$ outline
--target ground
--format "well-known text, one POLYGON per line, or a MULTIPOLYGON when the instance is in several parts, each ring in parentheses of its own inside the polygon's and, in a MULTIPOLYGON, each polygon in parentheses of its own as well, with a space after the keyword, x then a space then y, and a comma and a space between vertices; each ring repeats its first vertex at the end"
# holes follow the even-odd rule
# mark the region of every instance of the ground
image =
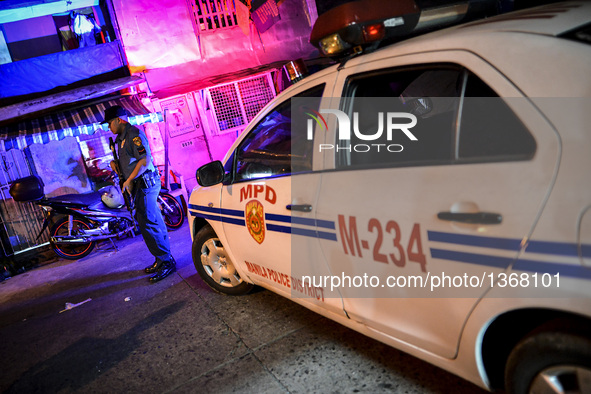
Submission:
POLYGON ((158 284, 150 284, 141 269, 153 262, 140 236, 118 242, 118 252, 106 243, 86 258, 76 261, 57 260, 4 281, 0 285, 0 358, 2 366, 0 393, 112 393, 116 392, 167 393, 229 393, 233 392, 288 393, 386 392, 405 393, 484 393, 481 389, 457 377, 326 319, 282 297, 265 290, 258 290, 246 296, 230 297, 213 292, 199 279, 191 259, 191 242, 187 224, 171 234, 172 248, 180 270, 158 284), (66 309, 66 303, 81 304, 70 309, 66 309))

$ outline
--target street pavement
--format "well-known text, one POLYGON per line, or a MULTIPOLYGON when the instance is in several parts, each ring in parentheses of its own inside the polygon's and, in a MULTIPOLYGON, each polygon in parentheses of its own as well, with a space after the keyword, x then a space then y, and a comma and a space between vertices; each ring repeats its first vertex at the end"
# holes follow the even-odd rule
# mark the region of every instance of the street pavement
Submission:
POLYGON ((108 243, 104 243, 90 255, 78 261, 59 260, 38 267, 0 283, 0 392, 11 393, 351 393, 485 393, 481 389, 444 371, 348 329, 269 291, 258 289, 246 296, 232 297, 215 293, 200 280, 192 262, 189 230, 186 222, 182 229, 170 233, 172 249, 179 271, 157 284, 150 284, 142 268, 154 262, 140 236, 118 241, 118 252, 108 243))

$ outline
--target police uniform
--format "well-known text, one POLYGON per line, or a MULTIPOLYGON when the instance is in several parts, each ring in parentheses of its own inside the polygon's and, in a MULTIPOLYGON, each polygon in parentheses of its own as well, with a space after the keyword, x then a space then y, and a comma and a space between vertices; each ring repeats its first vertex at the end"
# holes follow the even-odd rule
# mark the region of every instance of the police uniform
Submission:
MULTIPOLYGON (((146 272, 156 272, 162 263, 175 264, 171 254, 168 233, 160 209, 157 203, 157 198, 161 188, 159 175, 152 161, 152 157, 147 138, 144 132, 126 122, 124 131, 118 134, 116 140, 118 151, 119 165, 124 177, 128 179, 140 159, 146 158, 147 166, 145 172, 137 176, 133 182, 132 192, 136 210, 135 217, 137 221, 145 242, 151 254, 156 257, 156 262, 151 270, 147 267, 146 272)), ((151 280, 159 280, 156 275, 151 280)))

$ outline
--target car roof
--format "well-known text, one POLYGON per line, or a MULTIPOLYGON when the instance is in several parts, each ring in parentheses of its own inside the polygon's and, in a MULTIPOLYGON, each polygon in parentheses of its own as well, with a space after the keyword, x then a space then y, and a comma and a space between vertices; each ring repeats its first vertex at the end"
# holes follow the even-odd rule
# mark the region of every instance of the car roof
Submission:
MULTIPOLYGON (((542 6, 496 16, 440 30, 405 40, 378 50, 374 53, 386 53, 397 48, 420 46, 424 49, 435 48, 441 45, 439 39, 451 44, 452 40, 457 42, 452 47, 461 48, 463 42, 470 42, 472 36, 490 36, 496 33, 521 33, 555 37, 591 22, 591 2, 583 1, 573 1, 542 6)), ((357 60, 352 58, 351 62, 357 60)))
MULTIPOLYGON (((502 43, 506 43, 507 33, 520 33, 543 37, 555 37, 587 24, 591 21, 591 1, 570 1, 536 7, 500 15, 428 33, 389 45, 374 52, 351 58, 344 64, 331 66, 309 76, 279 94, 277 100, 289 97, 294 90, 306 83, 324 80, 340 68, 354 68, 369 62, 402 55, 445 49, 476 49, 480 52, 497 55, 492 57, 503 58, 502 50, 498 49, 502 43)), ((562 86, 559 90, 553 89, 553 93, 558 96, 567 96, 572 94, 576 97, 587 96, 591 93, 590 83, 583 83, 575 78, 559 82, 557 77, 554 86, 562 86)), ((582 60, 580 64, 572 65, 580 69, 578 74, 587 74, 591 58, 591 51, 575 54, 570 50, 568 56, 564 58, 564 62, 571 61, 573 56, 580 56, 576 60, 582 60)), ((507 74, 524 72, 527 78, 527 70, 523 71, 508 64, 504 71, 507 74)), ((524 92, 531 96, 546 96, 547 89, 524 92)), ((536 53, 525 54, 530 48, 523 46, 524 57, 535 57, 536 53)), ((536 87, 538 81, 533 81, 528 85, 536 87)))
POLYGON ((500 15, 493 17, 468 23, 449 30, 463 30, 470 29, 469 32, 479 31, 483 30, 500 32, 505 31, 517 32, 557 36, 575 28, 590 22, 591 16, 591 4, 587 1, 573 1, 546 5, 500 15))
POLYGON ((475 53, 491 62, 509 79, 519 81, 525 89, 524 94, 531 97, 568 96, 578 97, 591 95, 591 81, 588 77, 588 71, 591 64, 591 50, 580 50, 590 48, 588 45, 564 39, 561 45, 556 45, 557 36, 587 24, 591 21, 591 2, 574 1, 548 5, 511 13, 452 27, 429 33, 393 44, 373 52, 352 58, 345 63, 344 68, 355 68, 372 62, 399 56, 445 50, 465 50, 475 53), (549 83, 541 85, 539 72, 549 73, 546 79, 549 83), (533 74, 528 68, 534 67, 538 72, 533 74), (568 68, 569 73, 557 72, 568 68), (539 66, 552 64, 556 67, 539 66))

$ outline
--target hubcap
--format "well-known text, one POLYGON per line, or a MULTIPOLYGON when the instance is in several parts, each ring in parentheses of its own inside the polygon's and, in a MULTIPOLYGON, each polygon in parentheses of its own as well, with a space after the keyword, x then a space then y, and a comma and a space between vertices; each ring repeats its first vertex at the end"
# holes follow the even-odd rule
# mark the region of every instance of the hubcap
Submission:
POLYGON ((201 263, 208 275, 217 283, 226 287, 235 287, 242 283, 242 280, 229 257, 228 257, 224 248, 220 241, 216 238, 206 240, 201 249, 201 263))
POLYGON ((538 394, 571 393, 591 393, 591 369, 578 366, 562 365, 544 369, 535 377, 530 388, 529 392, 538 394))

